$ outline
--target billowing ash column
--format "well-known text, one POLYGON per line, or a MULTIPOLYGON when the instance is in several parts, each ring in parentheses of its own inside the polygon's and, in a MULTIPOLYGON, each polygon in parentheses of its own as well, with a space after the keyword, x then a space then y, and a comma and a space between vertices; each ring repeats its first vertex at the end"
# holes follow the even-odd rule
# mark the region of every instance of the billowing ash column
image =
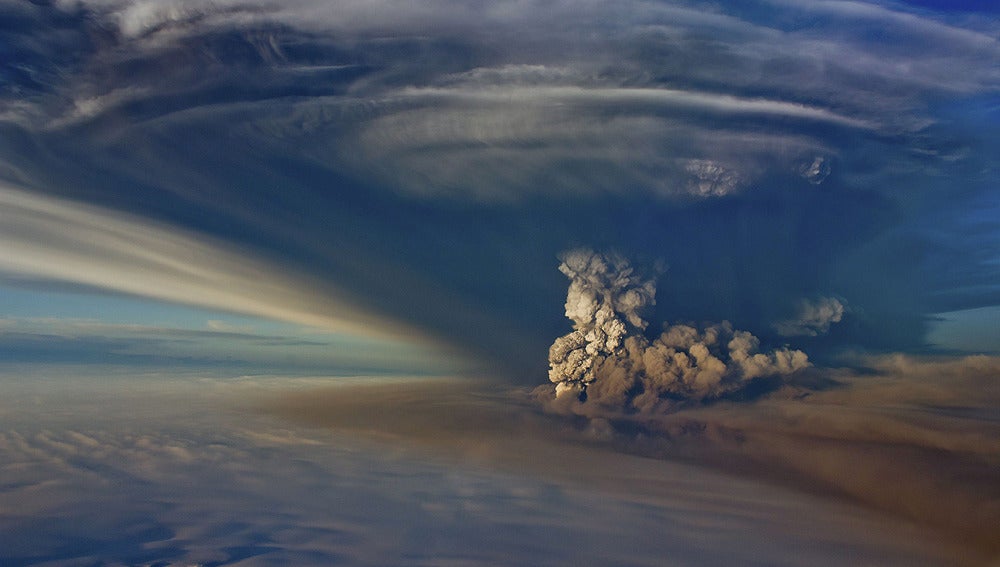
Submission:
POLYGON ((648 324, 640 315, 642 309, 655 303, 655 279, 640 277, 623 257, 611 254, 600 254, 586 249, 578 249, 563 253, 559 270, 571 280, 565 306, 566 316, 574 322, 574 331, 556 340, 549 350, 549 379, 556 384, 556 396, 570 394, 583 395, 589 383, 595 380, 595 369, 598 361, 621 353, 624 338, 630 334, 641 334, 648 324))
POLYGON ((579 401, 633 413, 653 412, 668 409, 679 401, 712 399, 741 389, 757 378, 784 376, 810 366, 806 353, 784 347, 760 353, 760 340, 749 332, 736 329, 727 321, 699 326, 665 324, 659 336, 651 340, 644 334, 648 323, 641 316, 643 309, 655 303, 655 278, 638 274, 623 257, 613 254, 603 254, 581 249, 563 253, 559 269, 571 280, 566 302, 566 316, 573 321, 574 331, 555 340, 549 351, 549 379, 556 384, 556 398, 568 400, 575 396, 579 401))

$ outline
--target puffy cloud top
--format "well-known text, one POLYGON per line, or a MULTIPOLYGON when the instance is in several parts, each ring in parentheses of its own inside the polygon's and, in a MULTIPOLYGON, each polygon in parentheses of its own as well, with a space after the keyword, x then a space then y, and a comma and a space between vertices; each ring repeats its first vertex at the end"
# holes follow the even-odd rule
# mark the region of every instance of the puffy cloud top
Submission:
POLYGON ((549 351, 549 379, 556 384, 556 397, 573 402, 575 398, 588 404, 634 412, 664 411, 682 400, 715 398, 744 388, 755 378, 786 375, 810 366, 807 355, 801 351, 784 348, 760 353, 760 340, 748 331, 735 330, 728 321, 700 328, 689 325, 664 325, 662 333, 651 341, 643 334, 648 324, 640 315, 640 310, 653 304, 656 289, 654 278, 638 276, 627 260, 615 254, 606 255, 587 250, 573 250, 563 255, 560 270, 571 280, 566 303, 566 314, 574 323, 574 331, 555 340, 549 351))
POLYGON ((841 321, 847 311, 847 307, 842 300, 832 297, 822 297, 812 301, 805 298, 799 302, 797 313, 795 317, 777 322, 773 325, 777 332, 784 336, 815 336, 827 333, 832 325, 841 321))

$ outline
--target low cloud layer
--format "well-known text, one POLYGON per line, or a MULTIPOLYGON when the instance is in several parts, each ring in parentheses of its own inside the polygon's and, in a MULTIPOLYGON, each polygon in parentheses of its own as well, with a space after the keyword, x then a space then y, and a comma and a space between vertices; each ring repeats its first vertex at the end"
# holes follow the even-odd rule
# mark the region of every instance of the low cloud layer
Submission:
MULTIPOLYGON (((756 479, 758 489, 777 485, 842 505, 841 514, 858 506, 879 513, 895 526, 921 526, 929 531, 913 536, 941 554, 945 563, 992 566, 1000 555, 993 527, 1000 518, 1000 432, 995 417, 1000 398, 996 377, 1000 360, 988 357, 940 360, 892 356, 858 360, 859 369, 809 369, 789 378, 786 387, 751 402, 726 400, 676 407, 670 412, 637 414, 618 407, 588 405, 588 419, 566 418, 565 409, 551 403, 551 388, 540 407, 535 392, 502 390, 479 384, 409 384, 361 385, 349 389, 319 388, 261 400, 261 407, 292 421, 424 446, 442 452, 575 480, 586 491, 630 494, 641 500, 655 497, 659 489, 698 490, 678 479, 665 479, 665 471, 649 471, 651 476, 634 477, 624 473, 621 453, 644 456, 650 464, 658 460, 695 465, 683 478, 698 478, 708 470, 720 470, 729 478, 756 479), (582 460, 569 447, 586 447, 595 452, 582 460)), ((724 540, 726 530, 714 531, 703 526, 696 531, 716 542, 724 540)), ((810 522, 823 515, 813 506, 796 519, 810 522)), ((929 555, 909 558, 915 564, 933 564, 936 560, 929 555)), ((816 561, 798 556, 791 564, 816 561)), ((872 534, 888 532, 874 526, 872 534)))
POLYGON ((655 302, 655 276, 641 276, 623 257, 579 249, 564 253, 559 269, 571 280, 566 302, 566 316, 574 322, 574 332, 556 339, 549 351, 549 380, 556 384, 555 393, 558 403, 579 405, 582 412, 595 405, 620 409, 627 412, 656 413, 683 401, 711 399, 745 389, 756 379, 787 375, 810 366, 807 355, 801 351, 784 348, 760 352, 760 340, 749 332, 734 329, 730 322, 701 326, 664 324, 662 333, 651 341, 643 334, 648 325, 640 313, 655 302))
POLYGON ((673 456, 792 483, 799 488, 844 498, 932 527, 979 550, 983 564, 994 565, 1000 554, 993 527, 1000 521, 1000 428, 998 424, 1000 358, 981 356, 934 360, 895 355, 864 360, 860 369, 815 369, 793 382, 793 389, 779 392, 753 404, 721 404, 636 420, 619 413, 594 414, 593 429, 619 441, 622 448, 650 455, 673 456))
POLYGON ((417 564, 509 565, 512 560, 553 567, 591 563, 659 566, 665 556, 680 565, 762 563, 773 565, 840 565, 854 560, 893 566, 944 565, 964 565, 961 548, 939 543, 927 529, 896 525, 883 517, 777 487, 685 465, 625 455, 539 415, 519 396, 469 381, 358 380, 349 385, 325 379, 181 376, 114 373, 75 374, 73 368, 34 366, 30 375, 2 373, 0 448, 0 561, 13 564, 233 564, 358 565, 417 564))

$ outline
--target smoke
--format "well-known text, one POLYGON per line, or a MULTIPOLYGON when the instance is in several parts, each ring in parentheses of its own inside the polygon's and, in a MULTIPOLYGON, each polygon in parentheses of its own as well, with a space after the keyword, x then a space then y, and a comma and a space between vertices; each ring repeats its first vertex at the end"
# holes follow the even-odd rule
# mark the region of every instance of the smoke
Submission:
POLYGON ((574 322, 574 331, 555 340, 549 351, 549 378, 555 385, 556 400, 570 406, 579 401, 582 405, 635 413, 657 412, 669 409, 680 401, 711 399, 746 388, 756 378, 787 375, 810 365, 806 353, 786 348, 761 353, 759 340, 749 332, 734 329, 728 321, 700 327, 688 325, 664 325, 662 333, 651 341, 644 333, 649 323, 641 317, 642 311, 655 303, 655 275, 647 276, 636 271, 627 260, 615 254, 606 254, 580 249, 564 253, 559 268, 571 281, 566 302, 566 316, 574 322))
POLYGON ((688 185, 689 192, 694 195, 705 197, 712 197, 724 196, 736 191, 744 181, 738 172, 713 161, 697 159, 689 160, 685 167, 686 172, 690 174, 692 178, 688 185))
POLYGON ((773 325, 774 329, 783 336, 816 336, 827 333, 831 325, 841 321, 847 309, 845 303, 837 298, 829 297, 822 297, 814 301, 804 299, 799 303, 796 317, 778 322, 773 325))
POLYGON ((644 277, 634 271, 627 260, 615 254, 601 255, 588 250, 579 249, 563 253, 559 270, 571 280, 565 305, 565 315, 574 322, 574 331, 556 340, 550 348, 549 358, 550 366, 549 377, 556 385, 556 395, 560 396, 569 391, 585 391, 588 385, 597 379, 597 364, 604 359, 618 355, 622 349, 622 343, 626 336, 641 334, 648 324, 640 315, 642 309, 655 303, 655 279, 644 277))
POLYGON ((816 156, 813 161, 807 164, 802 164, 798 169, 799 174, 810 183, 814 185, 819 185, 829 176, 832 170, 829 159, 821 156, 816 156))

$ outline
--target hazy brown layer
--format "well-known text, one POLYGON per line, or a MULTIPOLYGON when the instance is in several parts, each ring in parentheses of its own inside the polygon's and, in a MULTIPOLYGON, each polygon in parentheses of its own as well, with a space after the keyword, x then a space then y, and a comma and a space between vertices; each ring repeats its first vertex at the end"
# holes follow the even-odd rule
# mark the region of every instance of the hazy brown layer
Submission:
POLYGON ((639 487, 622 485, 615 470, 623 452, 697 464, 855 502, 934 529, 940 535, 968 549, 968 564, 991 564, 1000 558, 1000 395, 1000 362, 994 358, 977 357, 947 361, 929 361, 897 357, 870 361, 876 373, 821 371, 828 385, 823 391, 785 390, 753 403, 726 402, 686 408, 664 415, 588 414, 563 407, 556 413, 527 392, 506 390, 481 383, 444 381, 409 384, 334 387, 291 393, 260 403, 266 411, 312 425, 349 430, 420 445, 446 454, 485 459, 493 466, 569 477, 604 490, 631 492, 651 489, 654 477, 639 487))

